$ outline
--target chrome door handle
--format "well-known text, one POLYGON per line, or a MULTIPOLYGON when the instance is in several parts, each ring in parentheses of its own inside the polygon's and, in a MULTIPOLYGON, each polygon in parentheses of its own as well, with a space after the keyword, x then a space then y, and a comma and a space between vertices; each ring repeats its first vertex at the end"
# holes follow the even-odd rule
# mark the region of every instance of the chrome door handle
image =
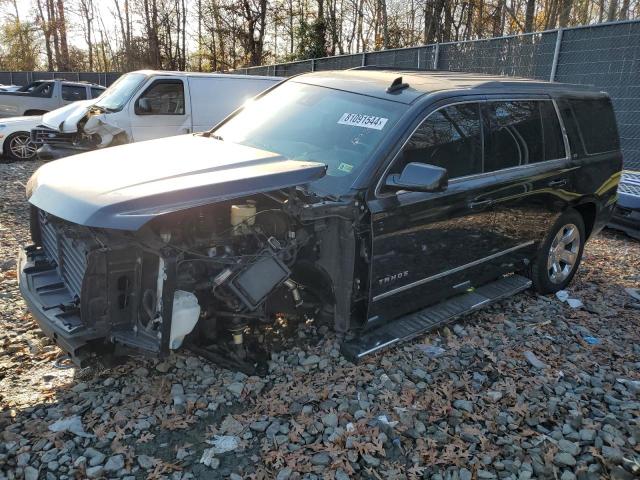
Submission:
POLYGON ((548 185, 550 187, 559 187, 564 186, 567 184, 567 180, 566 179, 563 179, 559 180, 554 180, 549 182, 548 185))
POLYGON ((476 209, 489 206, 494 203, 494 201, 489 199, 490 200, 472 201, 467 205, 472 209, 476 209))

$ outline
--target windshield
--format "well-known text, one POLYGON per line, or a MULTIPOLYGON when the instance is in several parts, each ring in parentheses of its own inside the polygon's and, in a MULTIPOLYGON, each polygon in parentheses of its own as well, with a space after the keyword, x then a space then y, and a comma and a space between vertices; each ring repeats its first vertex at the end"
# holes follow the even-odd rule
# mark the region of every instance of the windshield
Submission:
POLYGON ((146 75, 142 73, 129 73, 122 76, 112 85, 102 93, 95 105, 109 111, 120 111, 142 82, 146 79, 146 75))
POLYGON ((259 99, 250 102, 236 115, 215 131, 214 135, 223 140, 280 154, 290 159, 321 162, 328 166, 327 176, 314 183, 314 187, 323 192, 337 195, 348 191, 359 172, 370 159, 372 153, 407 108, 405 105, 368 96, 290 81, 283 84, 259 99))

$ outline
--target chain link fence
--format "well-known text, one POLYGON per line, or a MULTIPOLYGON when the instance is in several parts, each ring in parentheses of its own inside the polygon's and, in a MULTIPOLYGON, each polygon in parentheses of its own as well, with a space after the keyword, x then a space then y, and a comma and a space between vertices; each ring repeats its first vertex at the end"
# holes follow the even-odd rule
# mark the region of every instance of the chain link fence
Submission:
POLYGON ((417 47, 370 52, 240 69, 233 72, 254 75, 289 76, 307 72, 368 66, 430 70, 460 71, 510 76, 516 76, 569 83, 593 85, 609 93, 612 99, 616 113, 625 161, 625 167, 640 170, 640 21, 636 20, 560 29, 526 34, 471 41, 436 44, 417 47))

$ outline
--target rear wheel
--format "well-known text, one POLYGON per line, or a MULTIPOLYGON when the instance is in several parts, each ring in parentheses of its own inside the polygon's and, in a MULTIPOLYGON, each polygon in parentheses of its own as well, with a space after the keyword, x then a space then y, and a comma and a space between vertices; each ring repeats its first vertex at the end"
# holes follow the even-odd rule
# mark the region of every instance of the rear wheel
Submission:
POLYGON ((15 132, 7 137, 4 143, 3 150, 6 156, 10 159, 15 161, 30 160, 36 156, 37 147, 31 140, 29 132, 15 132))
POLYGON ((535 289, 540 293, 554 293, 565 288, 571 281, 577 270, 581 260, 586 239, 584 223, 581 215, 574 210, 567 210, 557 221, 549 232, 541 246, 535 259, 531 266, 529 274, 535 289))

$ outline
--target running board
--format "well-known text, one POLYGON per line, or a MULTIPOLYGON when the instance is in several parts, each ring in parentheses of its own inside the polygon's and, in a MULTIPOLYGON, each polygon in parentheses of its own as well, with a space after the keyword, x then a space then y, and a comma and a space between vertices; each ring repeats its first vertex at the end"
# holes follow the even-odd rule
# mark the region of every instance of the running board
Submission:
POLYGON ((406 341, 451 322, 460 316, 479 309, 489 304, 513 295, 530 287, 532 283, 529 279, 519 275, 510 275, 466 293, 456 296, 437 304, 400 318, 368 332, 348 342, 343 343, 341 347, 342 354, 350 361, 355 362, 367 355, 401 342, 406 341))

